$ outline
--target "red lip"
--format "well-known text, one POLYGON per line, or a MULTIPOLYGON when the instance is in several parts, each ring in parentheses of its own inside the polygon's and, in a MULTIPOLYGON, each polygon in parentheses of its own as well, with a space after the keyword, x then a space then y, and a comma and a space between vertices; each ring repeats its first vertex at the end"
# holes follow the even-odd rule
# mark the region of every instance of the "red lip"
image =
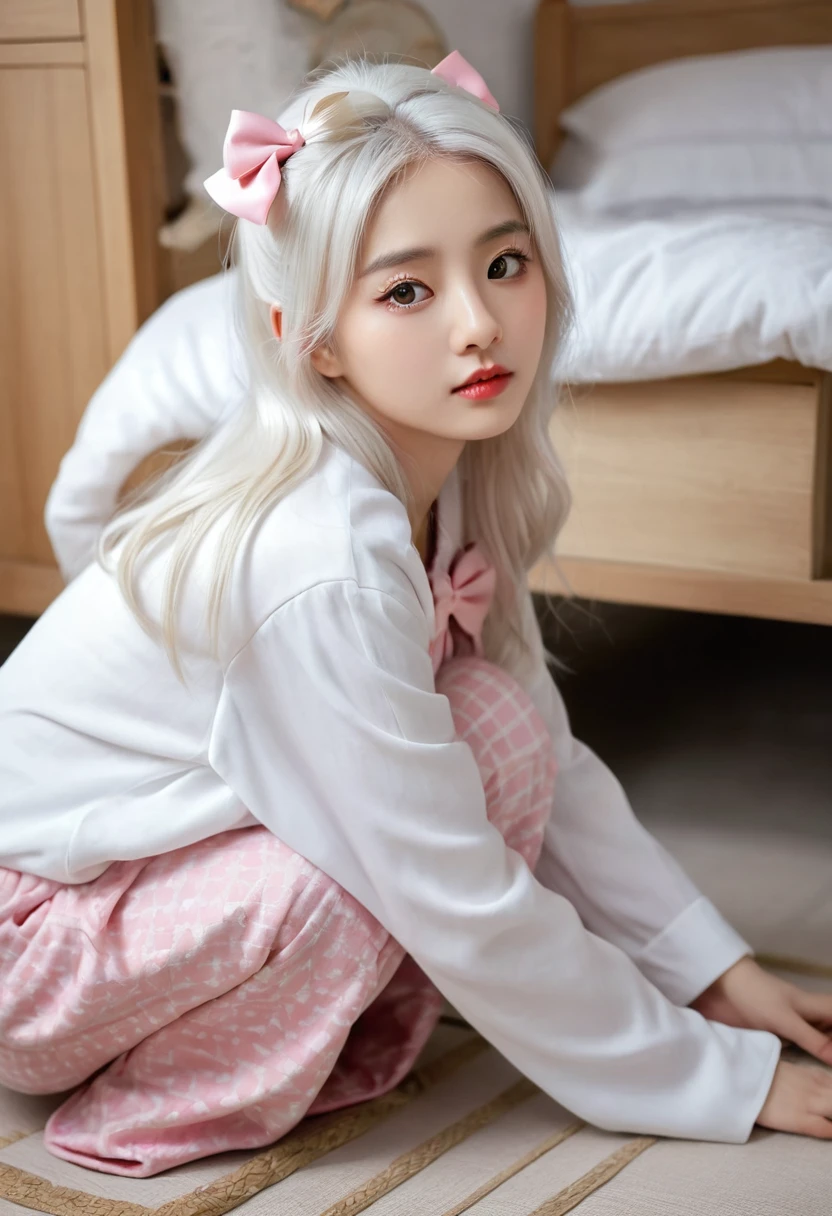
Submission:
POLYGON ((452 392, 482 380, 490 379, 496 376, 510 374, 508 370, 500 364, 495 364, 488 367, 478 369, 469 376, 467 380, 457 386, 452 392))

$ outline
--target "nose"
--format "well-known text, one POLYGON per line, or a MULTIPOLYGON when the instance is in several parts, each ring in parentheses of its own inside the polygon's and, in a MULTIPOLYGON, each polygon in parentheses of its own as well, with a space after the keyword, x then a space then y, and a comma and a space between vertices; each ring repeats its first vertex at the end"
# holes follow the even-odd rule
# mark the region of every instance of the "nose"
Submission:
POLYGON ((472 283, 461 284, 452 295, 451 311, 451 345, 454 353, 463 354, 472 348, 484 350, 502 338, 502 328, 498 319, 482 295, 472 283))

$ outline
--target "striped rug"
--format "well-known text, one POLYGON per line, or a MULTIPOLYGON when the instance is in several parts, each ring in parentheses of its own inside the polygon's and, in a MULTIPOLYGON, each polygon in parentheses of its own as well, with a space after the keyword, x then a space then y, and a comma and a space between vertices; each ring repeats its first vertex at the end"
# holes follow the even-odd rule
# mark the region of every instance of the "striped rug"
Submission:
MULTIPOLYGON (((828 1144, 756 1129, 747 1145, 734 1146, 604 1133, 581 1122, 536 1088, 449 1009, 411 1075, 393 1092, 367 1104, 306 1121, 269 1150, 216 1156, 145 1180, 99 1174, 54 1158, 45 1151, 39 1129, 60 1098, 32 1098, 0 1092, 0 1213, 41 1212, 61 1216, 218 1216, 235 1210, 248 1216, 350 1216, 368 1210, 375 1216, 560 1216, 579 1207, 583 1216, 701 1216, 702 1212, 735 1216, 828 1216, 832 1208, 832 1148, 828 1144)), ((832 989, 832 966, 783 957, 762 960, 780 973, 799 977, 806 986, 832 989)))

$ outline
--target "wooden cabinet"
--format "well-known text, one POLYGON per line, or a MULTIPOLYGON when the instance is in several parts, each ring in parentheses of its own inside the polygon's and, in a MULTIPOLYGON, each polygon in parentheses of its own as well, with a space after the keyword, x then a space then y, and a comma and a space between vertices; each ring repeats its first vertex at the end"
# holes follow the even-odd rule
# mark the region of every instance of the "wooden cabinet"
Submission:
POLYGON ((0 7, 0 611, 37 615, 62 587, 42 521, 45 500, 62 455, 70 445, 86 403, 139 324, 160 302, 157 232, 162 217, 160 151, 151 4, 142 0, 2 0, 0 7))
POLYGON ((73 39, 80 39, 82 30, 79 0, 4 0, 0 7, 0 39, 22 41, 73 39))

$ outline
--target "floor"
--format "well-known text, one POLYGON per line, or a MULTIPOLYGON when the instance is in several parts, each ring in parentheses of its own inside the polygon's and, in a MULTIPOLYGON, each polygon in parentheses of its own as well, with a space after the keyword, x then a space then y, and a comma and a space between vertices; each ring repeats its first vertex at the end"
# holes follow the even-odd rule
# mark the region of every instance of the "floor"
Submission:
POLYGON ((561 603, 558 616, 546 629, 548 644, 572 668, 559 681, 571 714, 574 733, 595 748, 620 777, 643 818, 690 818, 718 830, 727 817, 756 829, 832 839, 832 813, 828 812, 832 778, 832 630, 817 626, 628 607, 561 603), (674 779, 676 796, 656 806, 655 794, 674 779))
POLYGON ((26 633, 33 623, 30 619, 16 616, 0 615, 0 663, 2 663, 26 633))

